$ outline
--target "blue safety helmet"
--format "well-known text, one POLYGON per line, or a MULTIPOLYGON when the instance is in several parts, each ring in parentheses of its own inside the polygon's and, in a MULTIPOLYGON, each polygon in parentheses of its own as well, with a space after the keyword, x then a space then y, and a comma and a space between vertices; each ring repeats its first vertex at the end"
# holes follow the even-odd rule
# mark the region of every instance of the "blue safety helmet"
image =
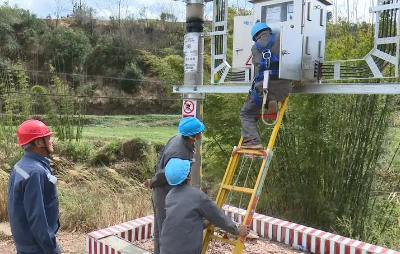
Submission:
POLYGON ((186 179, 190 172, 190 164, 191 164, 189 160, 185 160, 178 158, 171 158, 165 167, 165 175, 168 182, 171 186, 173 186, 181 184, 186 179))
POLYGON ((178 131, 180 135, 185 136, 192 136, 204 131, 205 127, 205 125, 195 117, 184 117, 179 123, 178 127, 178 131))
POLYGON ((265 23, 260 22, 256 23, 253 27, 251 31, 252 40, 255 41, 255 35, 261 31, 265 29, 269 28, 267 24, 265 23))

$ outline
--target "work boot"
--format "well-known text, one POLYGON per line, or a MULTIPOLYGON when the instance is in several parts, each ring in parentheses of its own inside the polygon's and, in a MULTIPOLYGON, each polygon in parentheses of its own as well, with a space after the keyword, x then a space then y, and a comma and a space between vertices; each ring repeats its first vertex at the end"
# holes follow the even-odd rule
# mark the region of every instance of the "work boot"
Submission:
POLYGON ((263 148, 261 143, 259 143, 254 140, 251 140, 247 141, 243 142, 243 143, 240 148, 249 149, 261 149, 263 148))
POLYGON ((273 100, 272 100, 268 102, 268 106, 266 114, 276 114, 277 112, 277 101, 273 100))

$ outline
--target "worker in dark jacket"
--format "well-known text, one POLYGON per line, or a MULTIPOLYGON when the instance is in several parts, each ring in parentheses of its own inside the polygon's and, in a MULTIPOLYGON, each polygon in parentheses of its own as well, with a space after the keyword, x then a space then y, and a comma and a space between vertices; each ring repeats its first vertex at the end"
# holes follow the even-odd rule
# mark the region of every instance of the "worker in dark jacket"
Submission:
POLYGON ((266 70, 270 70, 270 80, 268 85, 267 102, 267 114, 273 114, 277 113, 277 103, 283 101, 290 93, 292 86, 292 82, 288 80, 282 80, 278 79, 279 73, 280 36, 279 32, 275 34, 272 31, 265 23, 257 23, 252 29, 251 34, 254 44, 251 49, 252 53, 252 63, 254 66, 254 77, 252 89, 249 93, 246 101, 240 112, 240 117, 242 125, 241 133, 244 139, 243 141, 242 148, 262 149, 262 142, 257 130, 257 116, 260 112, 264 93, 263 89, 264 71, 266 70))
POLYGON ((159 245, 159 239, 161 232, 163 222, 165 218, 165 198, 171 188, 166 179, 164 170, 165 166, 171 158, 175 157, 188 160, 192 160, 195 152, 195 144, 196 140, 200 140, 202 133, 205 128, 204 124, 195 117, 185 117, 180 122, 178 126, 178 131, 179 135, 172 137, 162 149, 158 157, 154 177, 151 179, 147 179, 144 184, 145 186, 153 189, 152 198, 154 213, 154 254, 160 254, 159 245))
POLYGON ((23 156, 15 165, 12 169, 9 180, 8 191, 8 212, 12 234, 17 250, 17 254, 59 254, 61 251, 57 244, 56 238, 56 234, 59 228, 59 203, 56 188, 56 183, 57 179, 52 173, 49 160, 46 156, 53 152, 52 133, 42 121, 32 119, 24 122, 17 128, 17 135, 19 144, 25 151, 23 156))
POLYGON ((160 244, 161 254, 200 254, 202 251, 202 247, 204 223, 204 219, 233 235, 248 236, 250 228, 242 224, 237 225, 219 209, 217 205, 202 191, 190 185, 191 176, 190 171, 190 161, 177 158, 171 158, 165 168, 165 173, 167 181, 173 188, 167 195, 165 203, 166 217, 162 229, 160 244))

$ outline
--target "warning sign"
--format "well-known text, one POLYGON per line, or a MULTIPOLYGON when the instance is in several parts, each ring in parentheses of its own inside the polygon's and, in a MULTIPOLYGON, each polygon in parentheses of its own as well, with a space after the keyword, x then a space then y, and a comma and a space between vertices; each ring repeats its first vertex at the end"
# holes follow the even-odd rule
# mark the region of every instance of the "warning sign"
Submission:
POLYGON ((247 66, 251 66, 252 64, 252 55, 250 55, 247 60, 245 64, 247 66))
POLYGON ((185 99, 184 101, 183 99, 182 112, 182 116, 184 117, 193 116, 191 117, 196 117, 196 100, 190 99, 185 99))

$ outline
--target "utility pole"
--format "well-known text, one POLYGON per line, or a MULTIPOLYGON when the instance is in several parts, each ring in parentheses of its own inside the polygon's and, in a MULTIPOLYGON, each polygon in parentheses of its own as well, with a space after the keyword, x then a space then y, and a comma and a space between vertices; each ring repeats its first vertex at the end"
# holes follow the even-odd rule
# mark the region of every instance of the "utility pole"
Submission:
MULTIPOLYGON (((184 44, 184 54, 185 58, 184 63, 184 85, 191 86, 203 86, 203 75, 204 67, 203 69, 204 55, 204 39, 203 35, 204 21, 204 0, 185 0, 186 4, 186 32, 184 44)), ((188 93, 183 95, 182 117, 192 116, 197 117, 201 122, 203 118, 203 101, 206 95, 202 94, 194 94, 188 93)), ((200 188, 201 184, 202 170, 202 163, 201 159, 202 147, 202 140, 196 141, 196 153, 194 158, 195 160, 191 171, 192 179, 192 183, 194 187, 200 188)))

